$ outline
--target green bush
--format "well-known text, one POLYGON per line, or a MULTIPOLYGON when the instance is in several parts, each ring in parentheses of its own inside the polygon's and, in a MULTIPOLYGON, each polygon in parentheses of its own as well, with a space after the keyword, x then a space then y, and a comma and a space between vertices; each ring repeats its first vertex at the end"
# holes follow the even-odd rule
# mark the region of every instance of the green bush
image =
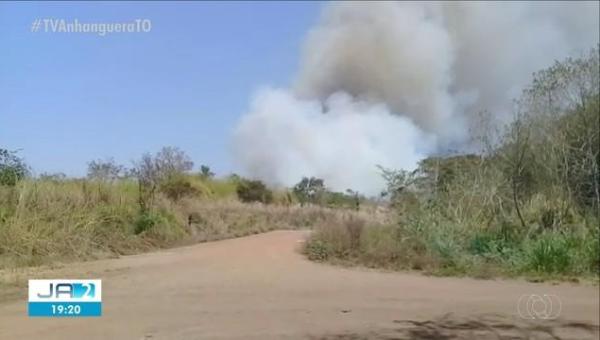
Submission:
POLYGON ((519 247, 519 245, 515 238, 513 238, 511 234, 503 230, 499 232, 494 232, 486 230, 486 231, 475 232, 468 243, 468 252, 473 255, 487 257, 503 256, 509 254, 514 249, 519 247))
POLYGON ((136 219, 134 233, 137 235, 142 233, 150 229, 156 225, 157 224, 161 222, 161 219, 159 215, 153 214, 149 212, 145 212, 141 214, 137 220, 136 219))
POLYGON ((263 182, 256 180, 241 180, 237 185, 236 192, 239 199, 243 202, 261 202, 267 204, 271 203, 273 200, 273 195, 272 191, 267 188, 263 182))
POLYGON ((310 260, 317 261, 326 261, 330 256, 331 250, 329 245, 325 240, 314 239, 309 241, 306 245, 305 252, 310 260))
POLYGON ((543 234, 539 239, 532 242, 528 245, 530 248, 526 250, 526 267, 532 270, 545 273, 568 273, 572 263, 570 253, 572 250, 568 241, 568 238, 562 235, 554 233, 543 234))
POLYGON ((196 196, 202 194, 201 190, 194 185, 191 180, 184 175, 177 175, 168 178, 161 182, 159 189, 163 193, 171 200, 177 201, 186 196, 196 196))
POLYGON ((0 148, 0 185, 14 186, 20 180, 24 178, 29 174, 29 170, 23 159, 17 156, 15 152, 0 148))

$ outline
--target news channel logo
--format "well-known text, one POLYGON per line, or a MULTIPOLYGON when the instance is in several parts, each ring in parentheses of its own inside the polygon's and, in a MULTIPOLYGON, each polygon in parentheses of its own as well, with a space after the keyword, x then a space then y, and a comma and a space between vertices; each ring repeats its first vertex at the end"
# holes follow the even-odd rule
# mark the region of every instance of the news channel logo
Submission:
POLYGON ((31 317, 98 317, 102 315, 102 299, 101 280, 81 280, 56 279, 52 280, 29 280, 28 289, 28 315, 31 317))
POLYGON ((521 318, 531 320, 552 320, 556 319, 560 316, 562 308, 562 303, 559 297, 553 294, 524 294, 519 298, 517 306, 517 312, 521 318))

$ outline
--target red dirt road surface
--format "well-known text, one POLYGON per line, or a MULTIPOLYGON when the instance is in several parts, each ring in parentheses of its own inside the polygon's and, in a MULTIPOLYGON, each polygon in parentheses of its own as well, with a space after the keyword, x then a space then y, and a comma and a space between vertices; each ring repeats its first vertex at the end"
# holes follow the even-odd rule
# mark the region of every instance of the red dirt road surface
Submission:
POLYGON ((67 277, 64 271, 55 273, 59 278, 99 278, 103 280, 103 316, 99 318, 28 318, 26 298, 0 303, 0 339, 347 339, 598 339, 599 291, 597 286, 564 283, 559 285, 532 283, 514 280, 485 280, 429 277, 414 273, 389 273, 365 269, 342 268, 308 261, 297 251, 308 234, 302 231, 277 231, 269 233, 114 259, 76 264, 69 269, 75 274, 67 277), (560 318, 554 320, 526 320, 518 314, 519 299, 526 294, 554 294, 561 300, 560 318))

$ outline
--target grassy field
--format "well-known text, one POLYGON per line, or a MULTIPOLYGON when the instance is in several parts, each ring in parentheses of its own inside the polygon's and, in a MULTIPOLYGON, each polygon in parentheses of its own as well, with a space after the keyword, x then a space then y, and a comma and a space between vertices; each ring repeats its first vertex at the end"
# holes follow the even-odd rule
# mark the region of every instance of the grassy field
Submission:
POLYGON ((196 193, 174 201, 160 194, 156 197, 151 210, 141 212, 138 202, 138 184, 133 180, 121 180, 113 182, 82 180, 22 180, 15 186, 0 187, 0 269, 112 257, 195 242, 209 241, 258 233, 276 229, 308 228, 341 212, 315 206, 301 208, 297 205, 246 203, 239 202, 235 195, 235 185, 225 180, 199 180, 189 177, 200 190, 196 193))
POLYGON ((279 229, 311 228, 315 230, 306 245, 305 252, 309 259, 347 265, 358 265, 395 270, 418 270, 437 275, 466 275, 485 278, 499 276, 525 276, 533 278, 585 279, 597 277, 600 249, 597 217, 573 215, 569 223, 558 227, 542 228, 540 218, 547 209, 547 201, 536 195, 522 207, 522 213, 531 224, 529 228, 520 228, 515 213, 490 222, 485 214, 478 214, 483 207, 473 201, 484 201, 483 197, 477 198, 472 191, 466 201, 454 200, 451 206, 442 206, 440 202, 402 204, 386 208, 369 205, 363 206, 360 211, 340 207, 334 208, 310 204, 302 206, 295 202, 288 202, 285 193, 276 193, 272 204, 240 202, 236 197, 234 184, 227 180, 200 180, 190 175, 191 180, 199 190, 194 194, 174 200, 158 193, 151 210, 143 212, 139 208, 138 185, 133 179, 108 182, 85 180, 24 180, 13 186, 0 186, 0 270, 109 258, 187 244, 242 236, 279 229))

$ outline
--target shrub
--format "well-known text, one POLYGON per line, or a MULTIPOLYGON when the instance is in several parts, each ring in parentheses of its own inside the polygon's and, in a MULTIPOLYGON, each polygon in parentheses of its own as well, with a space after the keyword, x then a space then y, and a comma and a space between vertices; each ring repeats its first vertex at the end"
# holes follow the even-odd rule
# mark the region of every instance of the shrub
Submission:
POLYGON ((507 255, 509 253, 515 248, 519 248, 519 245, 515 238, 509 233, 504 229, 498 232, 487 230, 474 232, 468 243, 467 249, 470 254, 478 256, 491 257, 507 255))
POLYGON ((139 217, 135 223, 135 227, 134 232, 137 235, 142 233, 150 229, 156 225, 157 224, 161 222, 160 216, 153 214, 149 212, 143 212, 139 217))
POLYGON ((325 241, 316 239, 307 243, 305 248, 305 252, 307 256, 310 260, 317 261, 324 261, 328 259, 330 255, 331 251, 329 244, 325 241))
POLYGON ((351 250, 355 250, 359 248, 362 234, 365 225, 365 221, 361 219, 349 217, 345 222, 345 226, 349 237, 350 247, 351 250))
POLYGON ((139 198, 138 200, 141 210, 145 211, 152 208, 154 201, 155 192, 162 183, 178 176, 182 176, 193 168, 193 163, 189 157, 181 150, 175 147, 164 147, 155 155, 145 153, 140 160, 136 162, 134 167, 131 171, 130 174, 138 179, 139 189, 139 198))
POLYGON ((0 185, 14 186, 20 180, 26 177, 29 172, 28 168, 23 159, 17 156, 15 151, 9 151, 5 149, 0 149, 0 185))
POLYGON ((209 179, 214 177, 215 175, 215 173, 211 171, 210 167, 206 165, 201 165, 200 174, 200 178, 205 179, 209 179))
POLYGON ((531 247, 527 252, 527 258, 526 265, 529 269, 540 272, 549 273, 567 273, 571 264, 571 260, 570 253, 571 249, 566 237, 555 233, 549 233, 543 235, 538 239, 531 243, 531 247))
POLYGON ((273 193, 267 188, 263 182, 256 180, 255 181, 249 180, 243 180, 238 183, 236 191, 238 198, 243 202, 261 202, 267 204, 272 202, 273 198, 273 193))
POLYGON ((193 196, 198 195, 202 192, 197 188, 196 188, 190 180, 183 175, 176 175, 178 176, 173 176, 165 180, 161 183, 159 187, 160 191, 166 195, 170 199, 174 201, 178 201, 185 196, 193 196))
POLYGON ((348 189, 345 194, 344 192, 325 191, 323 194, 326 205, 331 208, 348 208, 356 210, 359 210, 361 202, 367 200, 357 192, 348 189))

